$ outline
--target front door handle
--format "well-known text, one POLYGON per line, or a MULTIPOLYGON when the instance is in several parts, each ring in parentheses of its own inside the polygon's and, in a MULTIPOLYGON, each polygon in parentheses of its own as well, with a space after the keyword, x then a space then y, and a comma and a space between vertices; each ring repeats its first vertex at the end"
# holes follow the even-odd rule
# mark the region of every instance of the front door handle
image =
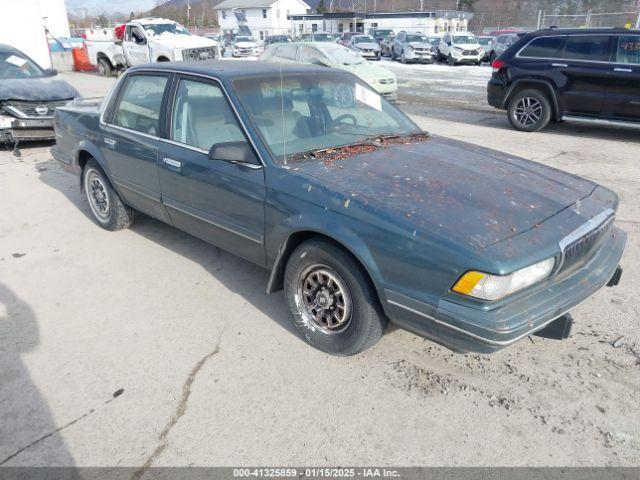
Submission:
POLYGON ((167 157, 163 157, 163 162, 168 166, 173 168, 174 169, 178 170, 181 168, 182 162, 167 157))
POLYGON ((104 139, 104 144, 110 148, 114 149, 117 143, 116 140, 106 137, 104 139))
POLYGON ((622 68, 614 68, 614 72, 628 73, 632 73, 633 71, 632 69, 622 68))
POLYGON ((558 63, 552 63, 552 67, 567 68, 568 66, 568 64, 558 63))

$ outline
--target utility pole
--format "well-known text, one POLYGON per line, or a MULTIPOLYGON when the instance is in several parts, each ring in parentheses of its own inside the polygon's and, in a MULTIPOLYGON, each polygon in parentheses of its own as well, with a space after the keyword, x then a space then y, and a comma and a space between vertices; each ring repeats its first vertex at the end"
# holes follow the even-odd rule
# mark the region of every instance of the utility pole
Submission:
POLYGON ((539 10, 538 15, 537 26, 537 30, 540 30, 541 26, 542 16, 542 10, 539 10))
POLYGON ((640 29, 640 0, 638 0, 637 11, 638 9, 638 16, 636 22, 635 29, 640 29))

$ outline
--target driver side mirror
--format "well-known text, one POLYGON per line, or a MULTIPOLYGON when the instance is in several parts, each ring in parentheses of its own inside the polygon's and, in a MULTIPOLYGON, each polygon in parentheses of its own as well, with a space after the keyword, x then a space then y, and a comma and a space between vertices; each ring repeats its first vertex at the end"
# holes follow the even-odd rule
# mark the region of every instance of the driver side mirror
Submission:
POLYGON ((57 75, 58 74, 58 70, 54 68, 48 68, 44 70, 44 76, 48 77, 52 77, 57 75))
POLYGON ((324 58, 315 58, 312 63, 315 65, 327 67, 329 67, 331 66, 328 60, 324 58))
POLYGON ((260 165, 259 161, 248 142, 242 141, 236 141, 230 142, 217 143, 212 146, 207 157, 211 160, 222 161, 226 161, 234 163, 240 163, 256 165, 260 165))

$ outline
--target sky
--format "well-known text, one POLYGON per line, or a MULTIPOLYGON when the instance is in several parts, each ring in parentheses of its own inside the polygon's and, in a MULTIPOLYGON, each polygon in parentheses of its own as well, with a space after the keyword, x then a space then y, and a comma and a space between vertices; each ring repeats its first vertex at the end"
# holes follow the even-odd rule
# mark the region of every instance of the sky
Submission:
POLYGON ((102 13, 103 12, 109 13, 118 11, 121 12, 126 12, 142 10, 148 10, 153 7, 155 3, 154 0, 65 0, 68 13, 79 13, 83 10, 77 10, 87 8, 90 14, 102 13))

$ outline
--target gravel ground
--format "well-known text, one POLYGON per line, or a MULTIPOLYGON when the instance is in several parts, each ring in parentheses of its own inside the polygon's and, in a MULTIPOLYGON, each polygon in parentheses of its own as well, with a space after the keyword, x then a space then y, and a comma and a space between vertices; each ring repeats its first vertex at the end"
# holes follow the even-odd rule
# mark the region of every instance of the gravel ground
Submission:
MULTIPOLYGON (((48 144, 25 147, 19 160, 6 151, 0 151, 0 307, 0 465, 156 466, 161 465, 377 465, 628 466, 640 464, 640 308, 636 293, 640 288, 639 134, 634 131, 560 124, 534 135, 512 131, 504 115, 483 105, 486 67, 406 66, 383 61, 399 75, 401 107, 431 132, 488 146, 589 177, 619 192, 621 201, 618 224, 629 233, 622 285, 604 290, 574 311, 574 332, 568 341, 526 340, 494 355, 459 355, 400 330, 390 331, 376 347, 355 358, 332 358, 307 346, 293 332, 282 293, 265 296, 266 271, 145 216, 129 230, 113 233, 104 231, 89 220, 89 208, 79 193, 77 180, 61 171, 51 159, 48 144)), ((90 75, 66 74, 87 97, 104 93, 112 81, 90 75)))

